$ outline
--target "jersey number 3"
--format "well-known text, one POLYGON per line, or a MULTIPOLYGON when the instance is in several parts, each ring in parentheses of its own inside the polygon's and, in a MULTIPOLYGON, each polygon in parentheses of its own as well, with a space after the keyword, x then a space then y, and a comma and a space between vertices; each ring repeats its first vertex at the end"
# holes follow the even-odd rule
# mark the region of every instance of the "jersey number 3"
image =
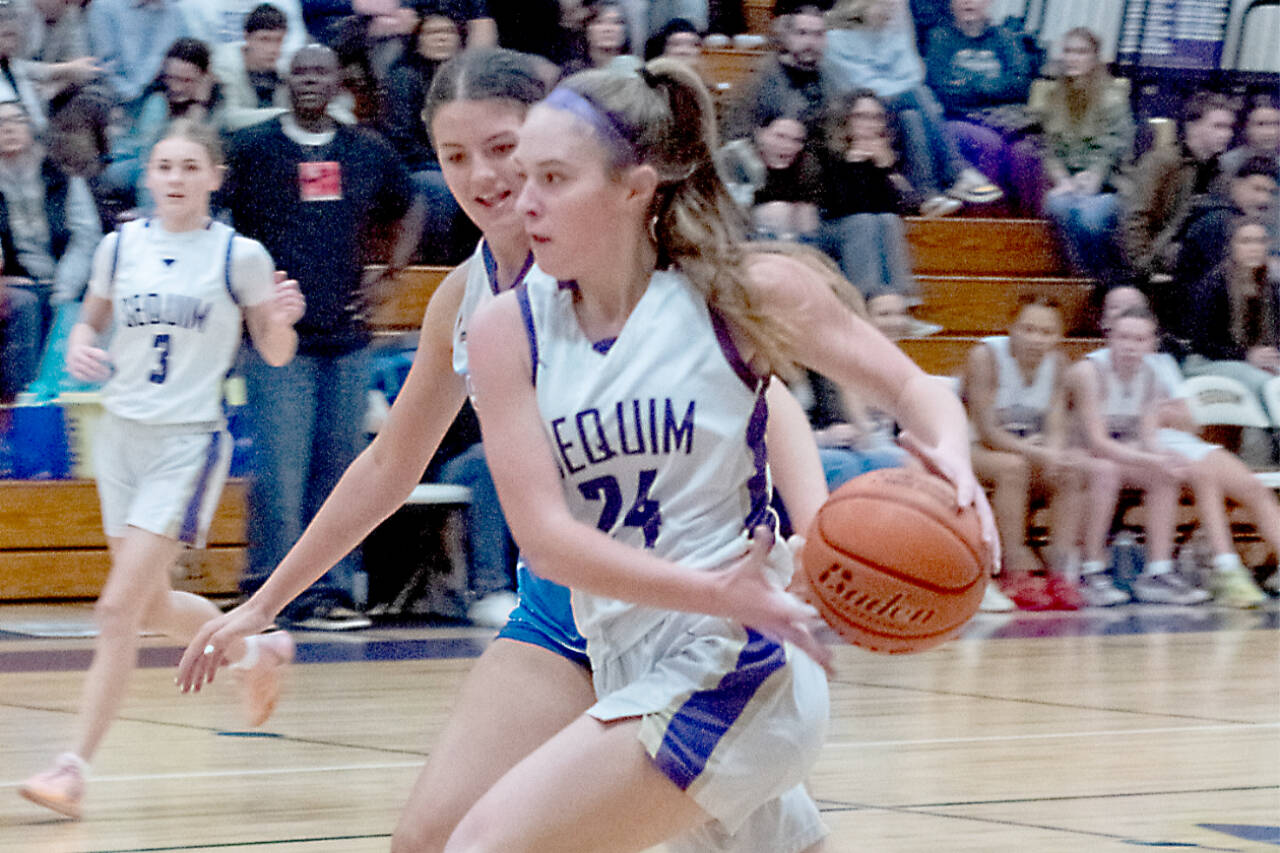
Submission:
MULTIPOLYGON (((635 500, 623 519, 624 526, 639 528, 644 532, 644 548, 652 548, 658 536, 662 519, 659 503, 648 496, 658 472, 654 469, 647 469, 639 472, 637 491, 635 500)), ((619 517, 623 503, 622 490, 615 476, 603 476, 579 484, 578 488, 583 497, 589 500, 604 500, 597 526, 604 533, 612 531, 619 517)))
POLYGON ((156 364, 149 377, 150 382, 157 384, 163 384, 167 378, 168 366, 168 360, 170 352, 170 335, 166 333, 156 335, 153 341, 153 347, 156 352, 156 364))

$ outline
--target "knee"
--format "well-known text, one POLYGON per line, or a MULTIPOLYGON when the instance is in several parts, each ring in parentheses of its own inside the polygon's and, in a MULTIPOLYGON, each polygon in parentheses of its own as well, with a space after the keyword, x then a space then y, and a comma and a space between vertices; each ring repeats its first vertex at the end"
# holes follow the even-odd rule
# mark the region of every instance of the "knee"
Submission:
POLYGON ((998 489, 1015 488, 1025 489, 1029 487, 1031 469, 1028 460, 1024 457, 1009 452, 1001 455, 994 462, 991 469, 991 476, 998 489))
POLYGON ((101 635, 105 637, 123 635, 137 631, 141 620, 142 612, 137 603, 122 596, 107 594, 98 600, 94 606, 94 621, 101 635))

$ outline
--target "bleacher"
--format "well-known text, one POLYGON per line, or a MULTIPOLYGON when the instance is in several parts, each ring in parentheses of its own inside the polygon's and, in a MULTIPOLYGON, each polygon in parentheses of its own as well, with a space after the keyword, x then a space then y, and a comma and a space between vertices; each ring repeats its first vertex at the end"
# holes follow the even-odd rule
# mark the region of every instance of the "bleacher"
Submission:
MULTIPOLYGON (((917 315, 944 328, 938 335, 903 342, 904 349, 930 373, 950 374, 959 369, 970 346, 983 335, 1000 331, 1021 291, 1050 288, 1068 308, 1069 326, 1078 333, 1087 330, 1087 282, 1063 276, 1063 263, 1045 223, 1013 220, 964 219, 936 220, 909 219, 908 235, 925 299, 917 315)), ((92 598, 100 591, 109 564, 94 485, 90 480, 50 480, 42 481, 0 481, 0 600, 92 598)), ((185 555, 177 587, 208 595, 232 595, 245 557, 245 482, 232 479, 225 491, 205 550, 185 555)), ((450 268, 418 265, 402 272, 387 298, 372 311, 372 324, 382 335, 402 334, 419 328, 426 305, 450 268)), ((1099 344, 1095 338, 1072 337, 1066 349, 1075 356, 1099 344)))

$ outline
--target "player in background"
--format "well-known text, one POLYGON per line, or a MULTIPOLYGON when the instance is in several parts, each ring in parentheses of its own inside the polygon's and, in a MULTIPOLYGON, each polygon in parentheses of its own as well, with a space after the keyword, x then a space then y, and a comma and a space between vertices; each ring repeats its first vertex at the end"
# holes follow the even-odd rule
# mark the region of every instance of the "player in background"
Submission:
MULTIPOLYGON (((51 769, 28 779, 19 788, 20 795, 72 818, 80 817, 88 766, 117 713, 136 663, 140 629, 148 628, 184 642, 219 609, 205 598, 170 588, 170 571, 185 547, 202 547, 229 468, 231 443, 223 415, 222 384, 239 348, 243 325, 257 350, 272 364, 288 363, 297 345, 293 326, 306 307, 296 282, 285 280, 261 245, 210 219, 209 198, 221 179, 221 154, 215 135, 201 126, 178 120, 152 149, 145 178, 156 205, 155 217, 127 223, 102 241, 95 254, 88 294, 68 342, 67 365, 71 374, 82 381, 103 381, 103 413, 94 448, 97 484, 111 559, 110 573, 94 610, 98 630, 93 661, 86 676, 79 717, 82 731, 74 750, 61 754, 51 769), (97 343, 109 331, 111 341, 104 350, 97 343)), ((293 642, 287 633, 240 637, 226 652, 241 682, 249 725, 260 725, 272 713, 278 693, 278 667, 293 657, 293 642)))

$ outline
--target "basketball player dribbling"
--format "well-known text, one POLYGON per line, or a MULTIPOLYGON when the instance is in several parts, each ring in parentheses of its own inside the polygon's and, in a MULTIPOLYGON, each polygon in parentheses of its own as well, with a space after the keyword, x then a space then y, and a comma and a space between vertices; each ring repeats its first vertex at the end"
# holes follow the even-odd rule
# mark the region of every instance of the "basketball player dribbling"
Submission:
MULTIPOLYGON (((546 94, 535 58, 502 49, 468 50, 440 68, 424 110, 450 191, 485 236, 473 257, 448 276, 428 305, 414 366, 384 426, 369 449, 353 464, 292 551, 248 603, 206 624, 191 642, 179 670, 180 687, 194 690, 213 676, 224 648, 268 625, 279 610, 402 503, 412 490, 466 394, 468 322, 476 308, 521 282, 545 277, 532 263, 528 237, 514 207, 521 179, 510 156, 528 107, 546 94)), ((567 589, 540 578, 522 561, 518 569, 520 604, 467 676, 448 724, 414 786, 392 839, 392 851, 440 851, 456 824, 476 799, 514 764, 577 717, 595 700, 584 642, 574 623, 567 589)), ((777 382, 770 390, 769 444, 779 458, 779 486, 796 527, 803 529, 825 496, 821 471, 802 410, 777 382)))
MULTIPOLYGON (((151 151, 146 181, 156 205, 156 217, 127 223, 99 244, 84 306, 68 341, 67 364, 70 374, 84 381, 103 381, 104 412, 94 447, 97 483, 112 566, 94 611, 98 629, 93 661, 86 677, 79 718, 82 730, 75 750, 60 755, 53 768, 22 783, 20 795, 72 818, 81 817, 87 767, 117 713, 136 662, 139 630, 145 627, 186 642, 203 622, 219 613, 216 606, 202 597, 170 589, 169 572, 184 547, 202 547, 230 464, 231 443, 222 413, 222 383, 240 345, 242 324, 247 325, 253 345, 274 365, 291 360, 297 341, 293 326, 306 308, 297 284, 276 273, 266 249, 209 218, 209 197, 220 181, 221 152, 212 131, 178 120, 151 151), (107 351, 95 344, 110 325, 112 334, 107 351)), ((248 723, 259 726, 271 714, 278 694, 278 666, 292 658, 294 645, 287 633, 239 637, 226 651, 244 690, 248 723)))
POLYGON ((636 76, 590 71, 565 80, 522 125, 516 159, 527 177, 518 202, 539 266, 558 281, 529 281, 476 315, 467 341, 474 396, 507 520, 532 566, 572 588, 574 617, 587 642, 598 702, 494 783, 458 825, 445 851, 640 850, 672 838, 675 850, 799 850, 819 834, 816 810, 795 792, 820 748, 826 715, 826 686, 817 662, 828 659, 809 631, 810 615, 780 588, 791 575, 791 555, 770 533, 761 429, 766 378, 794 360, 860 391, 903 423, 908 443, 957 487, 959 503, 979 505, 986 539, 995 547, 993 523, 969 464, 967 424, 959 401, 840 303, 801 260, 780 256, 742 255, 732 205, 711 161, 710 98, 694 74, 677 63, 655 60, 636 76))

